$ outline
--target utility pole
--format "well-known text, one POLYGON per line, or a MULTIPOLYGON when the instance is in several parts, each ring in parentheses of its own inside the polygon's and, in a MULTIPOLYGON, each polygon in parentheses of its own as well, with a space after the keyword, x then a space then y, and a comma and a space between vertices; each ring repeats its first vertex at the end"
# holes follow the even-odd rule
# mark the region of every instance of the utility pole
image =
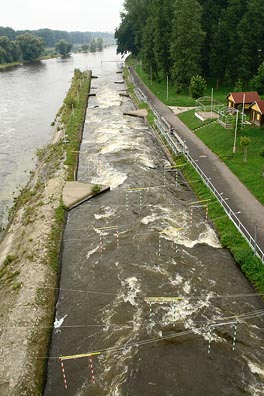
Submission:
POLYGON ((255 231, 254 246, 254 255, 256 255, 256 251, 257 239, 257 223, 255 226, 255 231))
POLYGON ((167 73, 167 100, 168 102, 169 94, 169 77, 167 73))
POLYGON ((238 118, 238 112, 240 111, 236 110, 237 111, 236 115, 236 119, 235 132, 234 140, 233 153, 237 152, 236 151, 236 140, 237 134, 238 118))

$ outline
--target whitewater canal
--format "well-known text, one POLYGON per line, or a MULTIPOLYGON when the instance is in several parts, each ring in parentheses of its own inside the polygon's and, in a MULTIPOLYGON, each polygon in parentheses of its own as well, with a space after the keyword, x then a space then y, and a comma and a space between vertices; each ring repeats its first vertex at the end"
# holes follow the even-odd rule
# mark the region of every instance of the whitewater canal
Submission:
POLYGON ((98 72, 98 79, 92 80, 92 91, 97 95, 89 99, 80 157, 78 181, 110 185, 111 191, 99 196, 69 212, 63 241, 60 288, 48 365, 45 395, 96 396, 259 396, 264 394, 263 314, 264 305, 240 271, 228 251, 221 248, 217 235, 207 221, 205 208, 200 208, 196 198, 179 173, 163 169, 169 165, 151 129, 142 120, 123 115, 124 111, 135 109, 130 99, 119 95, 124 85, 115 83, 122 78, 116 63, 107 63, 98 72))

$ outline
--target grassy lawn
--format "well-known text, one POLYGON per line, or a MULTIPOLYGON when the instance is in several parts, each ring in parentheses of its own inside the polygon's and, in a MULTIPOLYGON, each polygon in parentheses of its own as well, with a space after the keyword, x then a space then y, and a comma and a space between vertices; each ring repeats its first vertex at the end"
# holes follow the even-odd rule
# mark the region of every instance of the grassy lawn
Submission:
POLYGON ((211 123, 216 120, 210 120, 210 119, 203 121, 202 121, 198 118, 195 115, 195 110, 188 110, 178 115, 178 116, 191 130, 195 130, 197 128, 205 126, 203 125, 211 124, 211 123))
MULTIPOLYGON (((176 93, 175 86, 172 82, 169 81, 169 90, 168 101, 167 98, 167 82, 166 78, 157 80, 151 79, 150 73, 145 72, 140 65, 140 61, 130 56, 127 61, 127 64, 133 66, 143 81, 162 102, 169 106, 194 107, 195 105, 195 99, 191 97, 188 93, 184 93, 180 94, 176 93)), ((232 91, 234 87, 227 87, 221 86, 217 87, 216 81, 212 79, 208 81, 207 91, 205 92, 205 96, 210 96, 211 98, 213 88, 213 93, 214 99, 218 100, 224 104, 226 103, 226 96, 232 91)))
MULTIPOLYGON (((237 134, 236 153, 233 153, 234 138, 234 134, 233 130, 224 128, 216 122, 212 124, 209 124, 198 130, 195 133, 219 158, 223 160, 230 169, 245 185, 260 202, 264 205, 264 179, 262 175, 264 168, 264 159, 260 154, 264 149, 264 128, 260 128, 253 126, 247 125, 237 134), (248 147, 248 156, 246 164, 243 160, 244 153, 240 141, 240 136, 245 136, 250 137, 251 141, 250 145, 248 147)), ((192 130, 203 123, 199 120, 195 121, 194 111, 192 110, 179 115, 180 117, 185 124, 192 130)))
POLYGON ((195 100, 187 94, 177 94, 174 88, 170 82, 169 85, 169 96, 167 101, 167 83, 166 79, 158 81, 152 80, 150 79, 150 75, 146 73, 141 69, 138 64, 135 68, 138 74, 144 82, 151 90, 161 101, 167 105, 172 106, 178 106, 191 107, 195 106, 195 100))

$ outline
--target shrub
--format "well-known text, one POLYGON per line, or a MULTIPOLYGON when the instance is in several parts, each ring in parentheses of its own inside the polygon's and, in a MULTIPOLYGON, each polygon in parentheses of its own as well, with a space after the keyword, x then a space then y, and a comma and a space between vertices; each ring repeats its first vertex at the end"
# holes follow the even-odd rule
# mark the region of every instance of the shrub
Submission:
POLYGON ((92 189, 92 193, 95 194, 99 193, 101 190, 101 189, 100 185, 96 184, 97 185, 93 185, 92 189))

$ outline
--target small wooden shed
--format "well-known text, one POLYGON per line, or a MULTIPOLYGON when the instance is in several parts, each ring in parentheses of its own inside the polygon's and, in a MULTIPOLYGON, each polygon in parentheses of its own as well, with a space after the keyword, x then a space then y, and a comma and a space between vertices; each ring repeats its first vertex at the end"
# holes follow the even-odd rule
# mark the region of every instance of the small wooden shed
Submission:
POLYGON ((236 109, 244 104, 244 110, 245 114, 250 112, 250 107, 252 103, 261 101, 261 100, 257 92, 253 91, 251 92, 233 92, 229 93, 226 98, 227 100, 227 105, 229 109, 236 108, 236 109))
POLYGON ((261 100, 253 102, 250 106, 251 113, 250 117, 250 121, 256 125, 260 127, 264 126, 264 101, 262 100, 261 100))

